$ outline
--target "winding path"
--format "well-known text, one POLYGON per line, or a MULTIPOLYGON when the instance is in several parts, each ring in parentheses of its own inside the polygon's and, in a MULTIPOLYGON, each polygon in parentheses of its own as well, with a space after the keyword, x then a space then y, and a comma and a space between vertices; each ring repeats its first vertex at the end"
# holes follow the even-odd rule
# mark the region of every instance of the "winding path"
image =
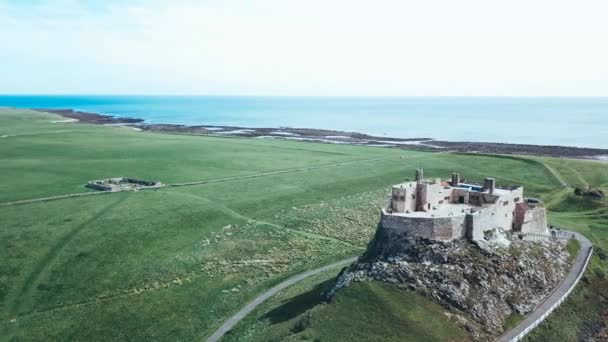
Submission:
POLYGON ((497 342, 511 342, 518 341, 531 331, 546 318, 547 318, 556 307, 561 304, 574 288, 580 279, 585 270, 592 252, 592 243, 585 237, 578 233, 563 230, 559 232, 567 234, 573 234, 576 240, 580 242, 581 248, 569 272, 557 288, 531 313, 521 322, 515 327, 498 338, 497 342))
MULTIPOLYGON (((497 342, 511 342, 518 341, 531 331, 550 315, 553 310, 566 299, 580 279, 586 268, 592 253, 592 244, 587 238, 578 233, 563 230, 558 233, 564 235, 572 235, 580 242, 581 248, 569 272, 560 284, 537 308, 515 327, 498 338, 497 342)), ((279 292, 284 289, 309 277, 336 267, 354 262, 358 258, 355 257, 346 259, 312 270, 304 272, 290 278, 267 291, 257 297, 229 319, 206 340, 206 342, 217 342, 248 314, 265 301, 279 292)))
POLYGON ((353 257, 351 258, 345 259, 316 269, 307 271, 294 276, 284 281, 258 296, 234 315, 224 322, 222 326, 215 331, 206 341, 209 342, 215 342, 222 338, 229 331, 248 314, 265 301, 282 290, 303 280, 309 277, 323 272, 336 267, 349 264, 353 262, 358 258, 353 257))

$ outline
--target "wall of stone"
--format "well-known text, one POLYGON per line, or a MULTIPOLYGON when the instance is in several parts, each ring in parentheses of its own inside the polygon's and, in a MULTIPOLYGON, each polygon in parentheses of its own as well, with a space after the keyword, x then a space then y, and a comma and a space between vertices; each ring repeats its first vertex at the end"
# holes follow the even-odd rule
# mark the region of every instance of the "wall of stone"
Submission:
POLYGON ((459 188, 454 188, 451 197, 451 201, 454 203, 459 203, 459 199, 462 195, 464 201, 464 205, 469 203, 469 192, 467 189, 459 188))
POLYGON ((86 184, 86 187, 92 188, 93 189, 105 191, 109 191, 112 190, 112 187, 110 186, 90 182, 86 184))
POLYGON ((410 183, 406 183, 398 186, 394 186, 392 189, 391 206, 394 212, 400 212, 415 211, 416 199, 416 185, 415 181, 410 183), (395 195, 400 199, 395 204, 395 195), (401 195, 403 195, 403 200, 401 200, 401 195))
POLYGON ((443 240, 448 241, 465 237, 465 215, 461 215, 450 217, 439 218, 427 217, 408 217, 393 215, 388 215, 383 213, 381 216, 381 228, 402 232, 413 237, 421 237, 430 239, 443 240))
POLYGON ((420 185, 421 190, 422 210, 427 211, 432 210, 433 207, 438 207, 445 203, 450 203, 452 196, 452 188, 445 189, 439 182, 437 183, 425 183, 420 185))
POLYGON ((528 233, 536 233, 547 234, 548 232, 546 217, 546 209, 541 207, 536 207, 538 208, 531 209, 525 212, 521 228, 521 232, 525 234, 528 233))

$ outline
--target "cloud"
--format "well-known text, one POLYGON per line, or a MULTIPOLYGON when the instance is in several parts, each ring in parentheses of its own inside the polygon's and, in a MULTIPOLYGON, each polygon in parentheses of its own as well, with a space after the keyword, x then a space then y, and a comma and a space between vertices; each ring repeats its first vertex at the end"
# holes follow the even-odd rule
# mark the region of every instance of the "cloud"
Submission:
POLYGON ((322 1, 318 0, 298 1, 261 0, 255 1, 147 1, 91 3, 65 0, 60 2, 41 1, 25 4, 0 2, 0 41, 2 45, 0 92, 199 93, 329 95, 608 95, 608 45, 601 43, 608 33, 608 26, 603 17, 608 5, 599 0, 527 1, 469 0, 457 1, 322 1))

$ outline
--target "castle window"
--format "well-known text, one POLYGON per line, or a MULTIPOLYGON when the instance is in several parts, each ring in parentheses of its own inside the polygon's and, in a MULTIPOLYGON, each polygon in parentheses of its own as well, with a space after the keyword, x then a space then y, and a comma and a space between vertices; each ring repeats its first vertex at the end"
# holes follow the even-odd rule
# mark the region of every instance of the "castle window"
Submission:
POLYGON ((503 204, 505 206, 507 206, 509 203, 509 201, 504 201, 503 204))
POLYGON ((398 201, 399 199, 398 195, 394 195, 393 198, 394 201, 398 201))
POLYGON ((412 199, 415 199, 416 197, 416 195, 414 194, 412 194, 412 199))
POLYGON ((439 204, 443 204, 444 202, 445 201, 441 200, 437 203, 439 204))
POLYGON ((450 198, 450 196, 446 196, 445 198, 444 196, 444 200, 449 200, 450 198))
POLYGON ((519 202, 520 200, 519 196, 518 198, 517 196, 514 200, 514 202, 519 202))
POLYGON ((401 195, 400 198, 401 201, 405 201, 405 195, 401 195))

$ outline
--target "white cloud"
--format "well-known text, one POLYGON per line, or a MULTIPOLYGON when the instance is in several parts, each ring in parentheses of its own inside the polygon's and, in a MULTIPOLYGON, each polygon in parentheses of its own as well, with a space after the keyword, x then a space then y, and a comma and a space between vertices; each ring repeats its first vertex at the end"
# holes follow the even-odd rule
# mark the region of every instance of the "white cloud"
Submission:
POLYGON ((608 45, 603 42, 608 34, 608 24, 604 19, 608 4, 600 0, 573 0, 501 1, 497 0, 429 1, 286 1, 282 0, 133 2, 126 5, 116 2, 94 7, 76 0, 22 5, 0 2, 0 74, 0 92, 129 93, 209 93, 321 95, 608 95, 608 45))

